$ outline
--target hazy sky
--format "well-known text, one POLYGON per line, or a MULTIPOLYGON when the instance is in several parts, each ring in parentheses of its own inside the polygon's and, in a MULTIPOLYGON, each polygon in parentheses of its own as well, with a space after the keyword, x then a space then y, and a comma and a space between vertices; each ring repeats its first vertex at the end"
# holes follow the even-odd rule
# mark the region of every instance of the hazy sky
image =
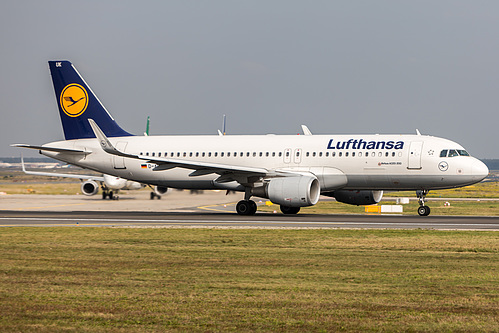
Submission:
POLYGON ((499 112, 499 1, 371 1, 67 1, 41 1, 5 0, 0 2, 0 156, 19 156, 21 149, 8 147, 12 143, 39 144, 64 139, 47 63, 48 60, 71 60, 112 115, 124 129, 137 134, 144 133, 147 115, 151 117, 151 134, 215 134, 221 127, 222 115, 227 114, 228 134, 295 134, 301 132, 300 125, 307 124, 314 134, 415 133, 416 127, 424 134, 444 137, 458 142, 478 158, 499 158, 499 112))

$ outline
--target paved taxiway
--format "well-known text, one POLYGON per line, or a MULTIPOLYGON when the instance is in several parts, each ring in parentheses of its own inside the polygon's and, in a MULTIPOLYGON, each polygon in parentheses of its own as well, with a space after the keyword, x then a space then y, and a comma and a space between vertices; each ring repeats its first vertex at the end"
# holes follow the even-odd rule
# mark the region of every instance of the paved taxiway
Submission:
POLYGON ((295 216, 285 216, 281 214, 259 213, 252 217, 238 216, 235 212, 235 203, 240 199, 240 195, 227 195, 223 192, 213 192, 209 191, 204 194, 191 194, 187 191, 180 192, 174 191, 159 200, 149 200, 149 194, 146 190, 122 195, 120 200, 103 200, 98 197, 32 195, 9 195, 0 197, 0 226, 75 226, 142 227, 230 227, 321 228, 371 228, 410 229, 414 228, 433 229, 488 230, 499 230, 499 217, 435 216, 423 217, 415 216, 371 215, 319 215, 299 214, 295 216))

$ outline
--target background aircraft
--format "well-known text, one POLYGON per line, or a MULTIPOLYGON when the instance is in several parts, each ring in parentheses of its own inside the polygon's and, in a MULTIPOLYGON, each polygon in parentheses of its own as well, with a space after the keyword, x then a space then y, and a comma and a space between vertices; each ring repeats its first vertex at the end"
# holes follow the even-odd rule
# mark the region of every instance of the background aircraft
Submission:
MULTIPOLYGON (((78 179, 82 180, 81 187, 81 191, 84 195, 91 196, 96 195, 99 191, 99 187, 102 191, 102 199, 117 199, 119 198, 118 194, 120 190, 138 190, 148 186, 137 182, 128 180, 107 174, 100 176, 87 175, 69 174, 45 172, 31 171, 26 170, 23 157, 21 156, 22 171, 27 174, 40 176, 59 177, 78 179)), ((157 198, 161 200, 161 196, 167 193, 168 188, 159 186, 154 186, 150 196, 151 199, 157 198)))

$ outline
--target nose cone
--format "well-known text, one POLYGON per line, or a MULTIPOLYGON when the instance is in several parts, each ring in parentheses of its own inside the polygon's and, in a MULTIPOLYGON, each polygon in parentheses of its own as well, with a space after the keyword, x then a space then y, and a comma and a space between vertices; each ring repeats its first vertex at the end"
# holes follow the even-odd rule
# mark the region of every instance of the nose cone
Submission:
POLYGON ((487 177, 489 173, 489 169, 488 168, 483 162, 479 160, 475 160, 472 164, 471 173, 474 178, 478 181, 480 181, 487 177))

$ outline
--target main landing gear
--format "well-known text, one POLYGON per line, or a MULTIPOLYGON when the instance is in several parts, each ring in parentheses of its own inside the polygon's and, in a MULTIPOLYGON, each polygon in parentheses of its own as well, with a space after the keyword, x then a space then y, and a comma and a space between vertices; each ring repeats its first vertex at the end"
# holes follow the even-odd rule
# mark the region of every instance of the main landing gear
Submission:
POLYGON ((257 204, 252 200, 242 200, 238 202, 236 206, 236 210, 239 215, 253 215, 256 213, 257 209, 257 204))
POLYGON ((425 205, 426 197, 429 191, 427 190, 418 190, 420 191, 416 191, 417 196, 420 207, 418 207, 418 214, 421 216, 428 216, 430 213, 430 207, 429 207, 425 205))
POLYGON ((102 194, 102 198, 104 201, 107 197, 108 198, 111 200, 118 200, 119 198, 120 197, 116 195, 112 192, 114 191, 103 190, 102 194))

